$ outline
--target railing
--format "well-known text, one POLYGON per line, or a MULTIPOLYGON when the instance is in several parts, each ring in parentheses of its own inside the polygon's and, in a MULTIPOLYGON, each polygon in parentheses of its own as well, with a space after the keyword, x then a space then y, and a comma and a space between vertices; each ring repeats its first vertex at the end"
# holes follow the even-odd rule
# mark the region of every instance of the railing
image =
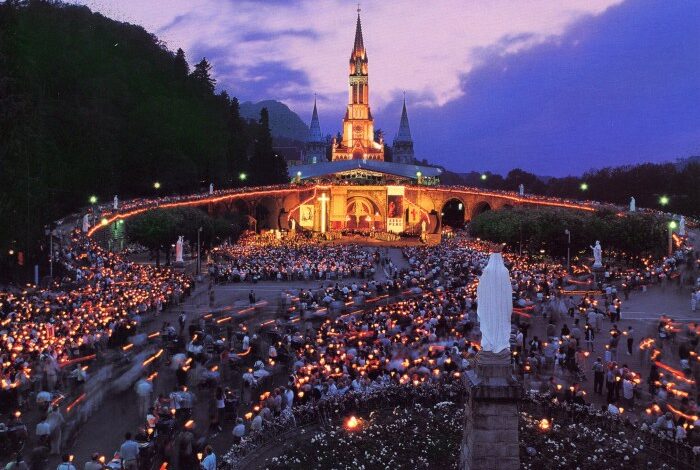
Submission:
POLYGON ((624 433, 626 441, 637 438, 643 442, 646 450, 651 451, 674 468, 684 469, 699 468, 700 464, 700 457, 694 453, 692 447, 683 442, 679 442, 663 434, 642 429, 638 423, 634 423, 625 417, 616 417, 601 411, 593 411, 587 406, 568 404, 555 404, 541 396, 537 396, 521 401, 520 410, 525 412, 536 418, 546 417, 554 423, 564 425, 584 423, 590 427, 595 427, 613 434, 624 433))

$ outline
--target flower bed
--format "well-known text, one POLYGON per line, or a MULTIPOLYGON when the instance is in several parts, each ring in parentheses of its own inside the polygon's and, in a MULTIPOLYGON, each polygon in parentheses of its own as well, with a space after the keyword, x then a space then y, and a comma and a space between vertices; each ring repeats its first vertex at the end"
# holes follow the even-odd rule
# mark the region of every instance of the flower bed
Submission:
MULTIPOLYGON (((348 396, 313 407, 309 405, 302 410, 295 410, 296 424, 305 427, 287 427, 285 432, 277 433, 277 442, 271 443, 271 428, 262 431, 269 437, 265 442, 252 436, 244 446, 235 446, 224 458, 223 468, 307 469, 312 468, 354 469, 371 468, 457 468, 464 415, 459 386, 453 383, 427 387, 387 387, 366 397, 348 396)), ((526 469, 543 468, 572 468, 597 470, 601 468, 691 468, 697 463, 685 444, 668 441, 666 447, 657 447, 654 435, 615 419, 584 408, 572 410, 570 406, 546 404, 537 397, 530 397, 523 402, 520 420, 521 467, 526 469), (541 419, 546 416, 550 417, 549 426, 542 426, 541 419)))

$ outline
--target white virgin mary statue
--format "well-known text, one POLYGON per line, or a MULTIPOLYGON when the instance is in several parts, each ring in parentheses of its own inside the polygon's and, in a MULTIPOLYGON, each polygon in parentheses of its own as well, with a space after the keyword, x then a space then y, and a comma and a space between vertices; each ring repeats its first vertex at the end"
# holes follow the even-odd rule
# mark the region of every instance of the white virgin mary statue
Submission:
POLYGON ((602 248, 600 244, 600 241, 596 241, 596 242, 595 246, 591 246, 590 248, 592 249, 594 258, 594 262, 593 267, 602 267, 602 248))
POLYGON ((88 232, 90 227, 89 214, 85 214, 82 221, 82 230, 84 233, 88 232))
POLYGON ((477 312, 482 336, 481 343, 482 350, 495 353, 499 353, 504 350, 509 350, 509 344, 511 329, 512 301, 512 287, 508 269, 505 267, 501 253, 491 253, 488 263, 480 277, 477 289, 477 312))
POLYGON ((176 248, 175 252, 176 256, 176 263, 183 263, 183 250, 184 238, 183 236, 179 236, 177 241, 176 244, 176 248))

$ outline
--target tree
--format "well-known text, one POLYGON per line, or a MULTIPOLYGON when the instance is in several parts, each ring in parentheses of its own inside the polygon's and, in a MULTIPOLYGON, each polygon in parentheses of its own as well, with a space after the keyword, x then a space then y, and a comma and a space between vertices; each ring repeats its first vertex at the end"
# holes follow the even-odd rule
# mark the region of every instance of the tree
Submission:
POLYGON ((183 78, 189 75, 189 66, 186 59, 184 51, 179 47, 175 55, 174 61, 174 65, 176 73, 178 78, 183 78))
POLYGON ((170 263, 170 246, 176 239, 178 235, 178 224, 181 222, 173 211, 157 209, 144 213, 132 218, 127 221, 126 230, 127 238, 131 241, 142 245, 155 253, 156 261, 156 265, 160 266, 160 253, 164 248, 166 255, 166 264, 170 263))
POLYGON ((212 65, 204 57, 200 62, 196 64, 194 69, 190 76, 199 87, 209 93, 213 93, 215 87, 216 81, 211 75, 212 65))
POLYGON ((254 148, 253 160, 251 164, 253 171, 253 178, 256 183, 262 185, 277 184, 289 182, 287 165, 283 158, 275 154, 272 144, 273 144, 271 132, 269 126, 269 114, 267 108, 262 108, 260 115, 259 126, 254 148))
POLYGON ((233 185, 244 185, 247 179, 240 179, 241 174, 250 175, 250 166, 247 158, 246 151, 248 144, 248 140, 245 134, 244 127, 244 123, 240 115, 240 107, 238 99, 234 97, 230 102, 228 108, 228 118, 227 122, 229 133, 229 139, 227 149, 227 164, 229 179, 233 185))

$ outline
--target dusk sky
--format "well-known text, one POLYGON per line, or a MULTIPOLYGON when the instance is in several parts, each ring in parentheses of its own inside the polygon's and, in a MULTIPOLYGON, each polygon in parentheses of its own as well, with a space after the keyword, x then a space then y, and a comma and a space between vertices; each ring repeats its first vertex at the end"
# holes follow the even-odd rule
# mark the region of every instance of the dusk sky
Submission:
MULTIPOLYGON (((362 1, 362 24, 369 61, 370 99, 376 127, 383 129, 390 143, 398 127, 401 99, 405 90, 417 157, 457 171, 491 171, 504 173, 516 166, 543 175, 579 174, 591 168, 700 155, 700 0, 496 0, 362 1)), ((213 63, 217 86, 242 100, 278 99, 288 105, 309 123, 314 93, 318 94, 321 127, 325 134, 339 131, 347 97, 347 64, 353 42, 357 3, 335 0, 269 1, 183 0, 79 0, 105 16, 141 25, 164 41, 170 49, 184 48, 191 65, 205 56, 213 63)))

